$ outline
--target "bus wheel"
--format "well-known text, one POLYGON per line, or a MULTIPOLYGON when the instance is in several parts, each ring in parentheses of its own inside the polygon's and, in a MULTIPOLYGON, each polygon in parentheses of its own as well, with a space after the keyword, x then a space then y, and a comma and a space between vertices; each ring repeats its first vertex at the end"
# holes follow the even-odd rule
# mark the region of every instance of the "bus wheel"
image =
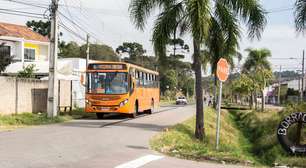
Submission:
POLYGON ((149 111, 148 109, 148 114, 153 114, 154 112, 154 100, 152 100, 151 105, 151 107, 149 111))
POLYGON ((130 114, 130 118, 136 118, 138 114, 138 103, 135 103, 134 110, 132 114, 130 114))
POLYGON ((99 119, 103 119, 104 115, 103 113, 96 113, 97 118, 99 119))

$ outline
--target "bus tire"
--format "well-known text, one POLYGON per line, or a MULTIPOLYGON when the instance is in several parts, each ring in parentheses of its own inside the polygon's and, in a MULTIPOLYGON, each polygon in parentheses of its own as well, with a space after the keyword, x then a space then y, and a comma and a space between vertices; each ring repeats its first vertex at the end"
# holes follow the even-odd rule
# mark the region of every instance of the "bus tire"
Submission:
POLYGON ((99 119, 103 119, 104 117, 104 113, 96 113, 97 118, 99 119))
POLYGON ((288 131, 291 126, 300 122, 305 123, 306 123, 306 113, 298 112, 296 113, 294 113, 287 117, 282 121, 281 121, 277 130, 277 137, 279 142, 284 150, 291 154, 298 155, 306 155, 306 145, 304 144, 305 145, 296 144, 289 139, 288 135, 288 131))
POLYGON ((154 100, 152 99, 151 104, 151 108, 148 110, 148 114, 153 114, 154 112, 154 100))
POLYGON ((139 112, 138 110, 139 110, 138 104, 137 100, 134 107, 134 110, 132 114, 130 114, 130 118, 136 118, 139 112))

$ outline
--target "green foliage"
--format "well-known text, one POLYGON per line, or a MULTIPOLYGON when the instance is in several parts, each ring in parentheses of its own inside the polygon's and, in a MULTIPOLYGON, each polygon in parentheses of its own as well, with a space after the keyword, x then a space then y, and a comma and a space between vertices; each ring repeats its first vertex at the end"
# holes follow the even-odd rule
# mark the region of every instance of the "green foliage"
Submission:
MULTIPOLYGON (((70 42, 66 44, 66 41, 65 43, 64 41, 59 44, 60 51, 59 56, 65 58, 77 58, 81 57, 80 48, 80 46, 75 42, 70 42)), ((82 57, 84 58, 87 56, 85 55, 82 57)))
POLYGON ((13 115, 9 115, 1 116, 0 114, 0 128, 20 127, 24 126, 39 125, 49 124, 62 122, 66 121, 71 120, 71 118, 67 116, 60 116, 52 118, 48 118, 46 113, 39 114, 27 113, 22 113, 24 114, 13 115))
MULTIPOLYGON (((11 64, 12 60, 12 57, 9 55, 4 55, 0 57, 0 75, 4 70, 5 72, 6 67, 10 64, 11 64)), ((0 48, 2 46, 4 46, 4 44, 0 44, 0 48)))
POLYGON ((169 57, 168 55, 164 61, 167 62, 167 67, 160 66, 159 71, 160 71, 161 83, 161 92, 163 93, 167 90, 166 88, 167 84, 170 87, 167 83, 167 78, 175 78, 176 81, 177 79, 176 85, 171 87, 172 88, 176 87, 177 89, 178 90, 172 89, 170 90, 175 91, 176 91, 181 89, 184 95, 187 95, 192 96, 194 93, 194 80, 192 77, 192 72, 191 65, 190 63, 181 61, 182 58, 185 58, 181 55, 170 55, 169 57), (168 77, 169 73, 166 73, 170 71, 170 70, 174 72, 175 73, 170 75, 173 75, 168 77))
POLYGON ((121 53, 128 53, 129 55, 129 60, 134 63, 139 64, 141 62, 140 57, 141 57, 147 52, 142 48, 144 47, 140 44, 136 42, 125 42, 117 48, 116 51, 118 54, 121 53))
POLYGON ((306 110, 305 104, 299 106, 295 105, 289 106, 280 112, 276 110, 270 110, 263 113, 261 112, 245 110, 232 110, 231 112, 235 117, 235 121, 237 122, 240 129, 252 144, 250 151, 252 154, 258 158, 257 160, 266 165, 271 166, 275 163, 278 163, 282 165, 294 166, 303 167, 305 166, 306 159, 302 157, 291 156, 284 151, 281 147, 277 139, 276 134, 276 130, 280 122, 287 116, 293 112, 306 110))
POLYGON ((267 49, 263 48, 264 49, 255 49, 249 48, 245 51, 248 52, 248 56, 246 61, 245 62, 243 66, 243 71, 246 72, 256 72, 256 71, 265 69, 267 70, 271 70, 271 65, 268 59, 270 56, 271 58, 271 51, 267 49))
MULTIPOLYGON (((90 59, 96 60, 107 61, 118 61, 119 59, 117 55, 112 48, 112 47, 102 44, 90 44, 89 55, 90 55, 90 59)), ((85 56, 86 58, 86 45, 82 45, 80 51, 81 49, 81 56, 85 56)))
POLYGON ((264 101, 263 91, 267 85, 273 78, 273 74, 272 72, 270 63, 268 59, 271 55, 271 54, 270 50, 266 49, 253 49, 249 48, 245 50, 248 52, 248 56, 243 66, 242 74, 241 76, 241 80, 240 82, 238 78, 233 86, 233 87, 237 92, 238 93, 246 95, 251 95, 250 107, 252 108, 253 104, 257 97, 257 92, 261 92, 263 98, 262 99, 262 111, 264 110, 264 106, 265 100, 264 101))
POLYGON ((35 73, 37 70, 36 68, 35 70, 35 65, 33 64, 29 64, 31 65, 26 66, 23 70, 18 72, 17 77, 22 78, 35 78, 35 73))
MULTIPOLYGON (((111 47, 106 45, 96 44, 90 44, 89 54, 90 58, 90 59, 104 61, 118 61, 119 59, 117 55, 111 47)), ((65 42, 61 42, 59 45, 60 51, 59 56, 65 58, 86 58, 86 50, 87 46, 85 44, 81 46, 80 46, 75 42, 71 42, 67 43, 65 42)))
POLYGON ((52 22, 48 21, 45 22, 41 20, 37 21, 33 20, 32 21, 28 21, 26 22, 26 26, 30 28, 34 31, 44 36, 46 36, 50 37, 51 27, 51 23, 52 22))
MULTIPOLYGON (((174 51, 173 55, 176 55, 175 51, 176 52, 178 50, 182 50, 188 52, 190 51, 190 49, 189 45, 185 44, 185 41, 184 40, 180 38, 175 38, 177 39, 169 39, 168 44, 168 45, 172 46, 172 47, 174 51)), ((174 36, 176 36, 175 34, 174 36)))
POLYGON ((177 86, 178 80, 177 82, 176 73, 174 70, 169 70, 165 72, 164 72, 162 76, 160 78, 160 86, 161 90, 165 91, 166 90, 175 90, 175 89, 177 86))
POLYGON ((240 77, 240 78, 235 79, 233 82, 233 89, 234 91, 242 94, 247 95, 252 91, 253 91, 256 86, 254 86, 255 83, 253 81, 248 75, 244 74, 243 73, 240 77))
POLYGON ((300 92, 299 94, 299 91, 297 91, 291 88, 288 88, 286 95, 289 96, 299 96, 300 92))

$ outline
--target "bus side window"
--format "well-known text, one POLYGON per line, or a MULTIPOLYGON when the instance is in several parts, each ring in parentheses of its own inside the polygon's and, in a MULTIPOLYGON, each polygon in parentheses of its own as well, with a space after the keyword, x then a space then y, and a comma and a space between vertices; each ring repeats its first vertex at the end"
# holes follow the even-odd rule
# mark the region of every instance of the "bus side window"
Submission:
POLYGON ((136 69, 135 74, 136 84, 138 87, 139 83, 139 73, 136 69))
POLYGON ((152 88, 152 84, 151 75, 153 74, 149 74, 149 78, 148 81, 149 79, 148 86, 150 88, 152 88))
POLYGON ((153 74, 150 74, 150 88, 153 88, 153 74))
POLYGON ((156 84, 155 75, 151 76, 153 77, 153 88, 156 88, 156 84))
POLYGON ((133 94, 135 86, 134 85, 132 75, 129 76, 130 86, 129 84, 130 88, 130 95, 133 94))
POLYGON ((143 72, 143 86, 146 87, 146 78, 147 76, 145 75, 147 74, 143 72))
POLYGON ((140 73, 139 82, 139 86, 142 87, 143 85, 143 72, 138 72, 140 73))

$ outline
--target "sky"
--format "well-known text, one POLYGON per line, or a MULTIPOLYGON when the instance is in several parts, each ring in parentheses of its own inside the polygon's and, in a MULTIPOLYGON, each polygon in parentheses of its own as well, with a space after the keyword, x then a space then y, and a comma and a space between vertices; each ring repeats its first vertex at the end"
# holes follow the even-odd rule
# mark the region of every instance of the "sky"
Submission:
MULTIPOLYGON (((67 41, 71 40, 80 42, 80 44, 85 42, 77 36, 81 36, 84 39, 86 35, 85 31, 91 33, 91 43, 103 43, 112 46, 114 49, 124 42, 138 42, 144 45, 148 55, 154 55, 151 42, 152 27, 156 13, 150 18, 144 31, 140 31, 135 28, 130 19, 128 11, 130 0, 59 0, 60 4, 60 12, 68 18, 78 24, 82 29, 72 24, 64 17, 60 15, 60 21, 77 35, 68 32, 62 28, 59 29, 65 35, 61 38, 67 41)), ((295 70, 301 68, 302 56, 303 49, 306 49, 306 36, 299 35, 295 32, 294 23, 294 11, 289 9, 293 7, 295 0, 260 0, 261 3, 266 11, 272 12, 266 15, 268 22, 261 39, 250 41, 247 36, 242 24, 240 29, 243 33, 240 43, 240 50, 243 54, 243 58, 247 58, 247 53, 243 51, 248 47, 255 48, 267 48, 271 50, 272 54, 271 60, 274 70, 278 70, 281 65, 283 70, 295 70), (287 59, 293 57, 296 59, 287 59)), ((5 0, 0 0, 1 5, 0 9, 10 9, 44 14, 46 9, 23 5, 5 0)), ((34 19, 32 18, 20 16, 16 16, 0 13, 0 22, 5 22, 23 24, 28 20, 34 19)), ((34 4, 47 7, 51 0, 18 0, 16 1, 34 4)), ((191 43, 190 37, 186 36, 184 38, 187 43, 191 43)), ((185 60, 191 60, 189 54, 185 60)))

